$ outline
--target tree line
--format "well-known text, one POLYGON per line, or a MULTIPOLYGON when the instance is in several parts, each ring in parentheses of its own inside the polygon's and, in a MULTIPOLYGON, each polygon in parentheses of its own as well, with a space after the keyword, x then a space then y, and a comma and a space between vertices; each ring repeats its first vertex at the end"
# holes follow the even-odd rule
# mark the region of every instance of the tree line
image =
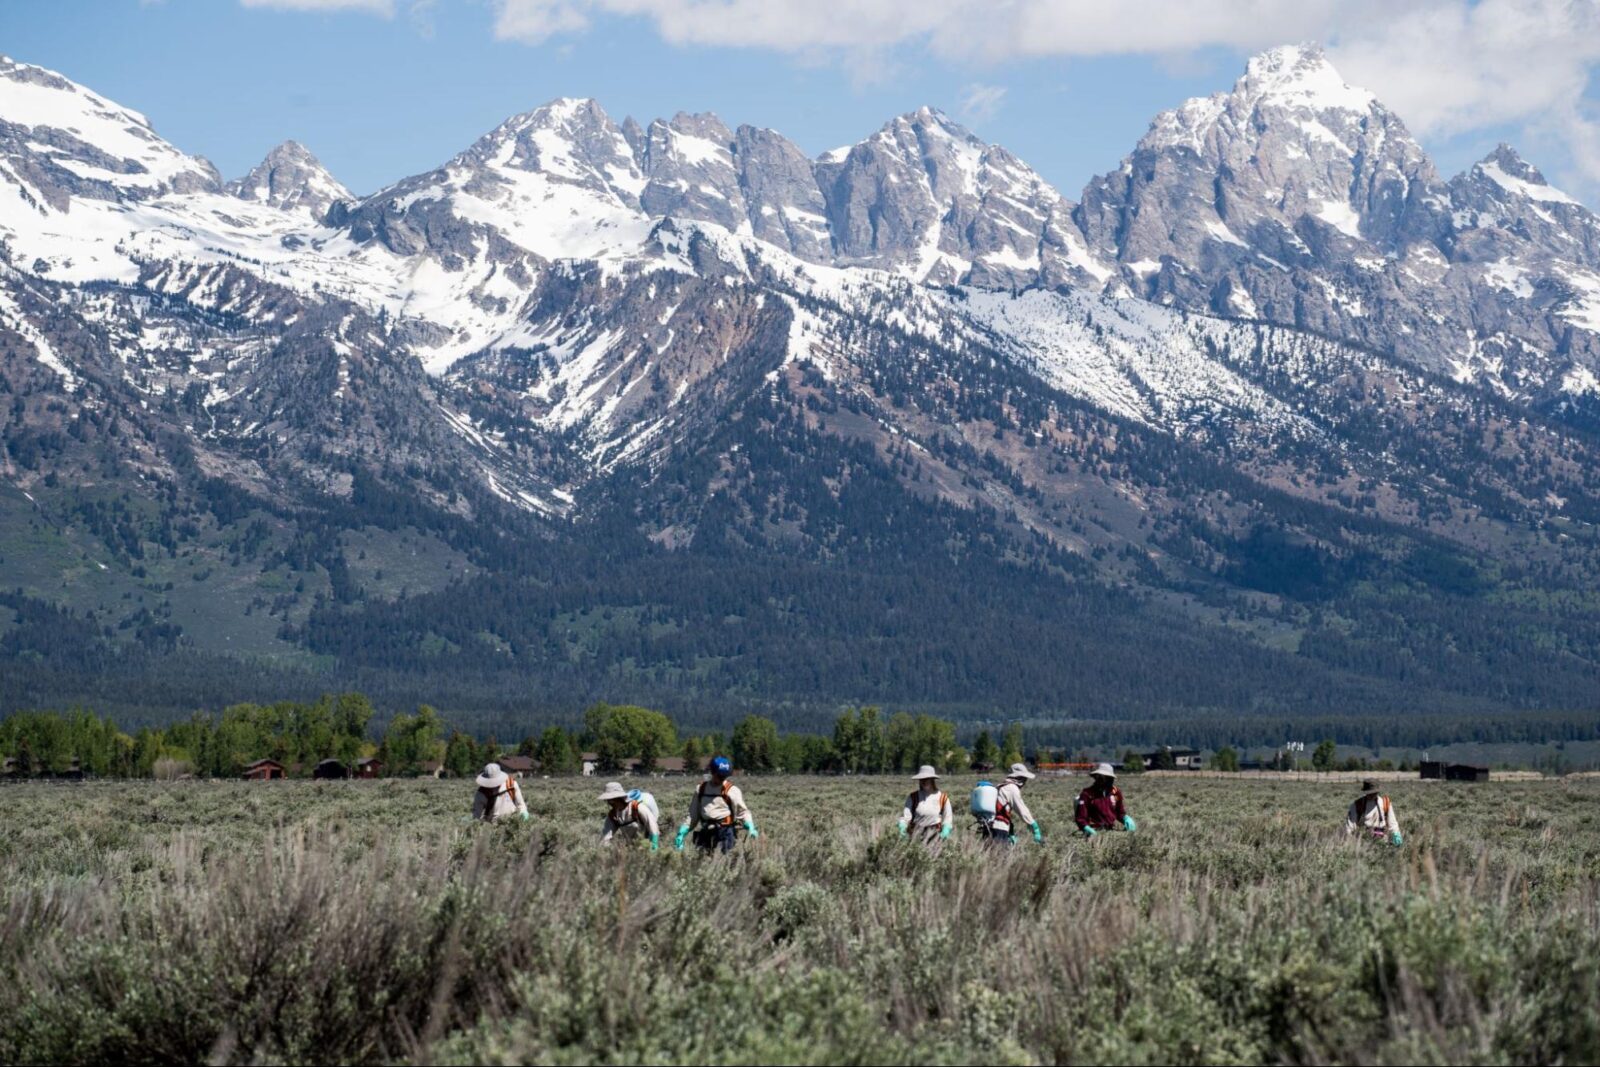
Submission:
MULTIPOLYGON (((577 773, 586 759, 598 773, 678 769, 662 761, 677 760, 691 773, 713 755, 727 755, 746 773, 908 773, 926 764, 945 772, 988 769, 1024 759, 1024 735, 1019 724, 1008 726, 997 740, 988 730, 978 730, 969 749, 958 743, 956 723, 935 716, 857 706, 840 711, 829 734, 782 731, 772 719, 752 713, 725 732, 685 732, 664 712, 633 705, 593 704, 578 727, 549 724, 506 744, 493 735, 481 738, 455 727, 430 705, 394 715, 377 729, 374 703, 363 693, 345 692, 307 701, 233 704, 214 714, 199 712, 170 725, 125 731, 111 718, 87 710, 15 712, 0 720, 0 753, 9 775, 23 777, 72 775, 133 778, 234 777, 255 760, 272 759, 307 776, 318 762, 332 758, 350 767, 363 758, 377 759, 385 775, 403 776, 440 771, 467 777, 487 762, 516 754, 532 759, 543 774, 577 773)), ((1050 758, 1048 749, 1028 754, 1050 758)))

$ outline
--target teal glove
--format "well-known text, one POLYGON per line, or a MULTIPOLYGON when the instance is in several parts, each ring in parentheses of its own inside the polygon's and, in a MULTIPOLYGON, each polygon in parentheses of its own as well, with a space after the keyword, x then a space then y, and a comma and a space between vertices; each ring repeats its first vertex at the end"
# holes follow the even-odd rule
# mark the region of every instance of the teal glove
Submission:
POLYGON ((759 838, 760 835, 751 819, 746 819, 743 824, 750 838, 753 839, 759 838))
POLYGON ((683 849, 685 840, 690 832, 688 824, 679 827, 674 844, 675 849, 679 850, 683 849))
POLYGON ((1122 822, 1123 828, 1128 832, 1133 833, 1137 831, 1137 824, 1131 815, 1124 815, 1122 822))
POLYGON ((1030 825, 1034 842, 1042 844, 1043 838, 1041 825, 1035 822, 1030 825))
POLYGON ((1086 825, 1082 827, 1083 836, 1091 838, 1096 836, 1097 831, 1091 826, 1086 825))
POLYGON ((650 836, 650 850, 653 852, 658 850, 659 846, 659 833, 652 833, 650 836))
POLYGON ((944 825, 938 836, 941 841, 950 837, 953 830, 953 825, 944 825))
POLYGON ((525 811, 521 811, 520 816, 521 820, 525 822, 530 820, 531 817, 529 812, 525 811))
POLYGON ((900 837, 904 838, 908 836, 908 827, 902 823, 898 827, 900 837))
POLYGON ((1402 835, 1398 830, 1391 833, 1389 838, 1391 845, 1398 847, 1403 844, 1403 839, 1402 835))

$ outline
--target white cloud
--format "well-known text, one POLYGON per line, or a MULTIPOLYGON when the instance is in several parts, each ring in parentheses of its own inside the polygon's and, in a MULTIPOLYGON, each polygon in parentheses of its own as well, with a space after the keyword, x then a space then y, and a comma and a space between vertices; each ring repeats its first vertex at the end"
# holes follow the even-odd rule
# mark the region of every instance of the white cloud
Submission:
POLYGON ((1147 55, 1169 60, 1207 47, 1251 51, 1280 44, 1319 39, 1350 82, 1375 91, 1419 133, 1445 135, 1515 123, 1560 139, 1585 178, 1600 184, 1600 126, 1583 96, 1600 59, 1600 0, 1132 0, 1122 3, 1099 0, 495 0, 497 37, 534 43, 587 29, 598 14, 648 20, 666 42, 682 45, 761 48, 813 61, 820 52, 858 75, 864 57, 888 66, 893 50, 924 50, 941 59, 980 67, 1022 58, 1104 55, 1147 55))
POLYGON ((1006 87, 979 83, 974 83, 967 86, 963 91, 959 106, 960 114, 973 122, 983 122, 993 117, 998 111, 1007 92, 1006 87))
POLYGON ((346 11, 368 13, 392 18, 395 8, 394 0, 239 0, 243 7, 305 12, 341 12, 346 11))

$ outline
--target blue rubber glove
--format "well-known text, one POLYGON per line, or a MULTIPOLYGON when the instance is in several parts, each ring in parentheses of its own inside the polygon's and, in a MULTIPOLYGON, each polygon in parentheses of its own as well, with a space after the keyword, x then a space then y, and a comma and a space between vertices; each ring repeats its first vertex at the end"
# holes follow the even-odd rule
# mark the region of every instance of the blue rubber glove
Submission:
POLYGON ((750 838, 755 839, 760 837, 759 831, 756 828, 752 820, 746 819, 743 824, 750 838))
POLYGON ((674 844, 675 849, 679 850, 683 849, 685 840, 690 832, 689 826, 685 824, 680 827, 677 833, 674 844))
POLYGON ((1043 839, 1042 829, 1039 823, 1035 822, 1030 825, 1034 842, 1042 844, 1043 839))
POLYGON ((1122 825, 1125 831, 1132 833, 1137 832, 1137 824, 1131 815, 1125 815, 1122 821, 1122 825))
POLYGON ((944 825, 938 835, 940 840, 948 839, 951 835, 953 830, 953 825, 944 825))
POLYGON ((658 850, 659 846, 659 833, 654 833, 650 835, 650 850, 654 852, 658 850))
POLYGON ((1391 833, 1389 838, 1391 845, 1398 847, 1403 844, 1403 839, 1402 835, 1398 830, 1391 833))
POLYGON ((1085 837, 1091 838, 1095 836, 1097 832, 1093 827, 1085 825, 1087 826, 1082 827, 1082 832, 1085 837))

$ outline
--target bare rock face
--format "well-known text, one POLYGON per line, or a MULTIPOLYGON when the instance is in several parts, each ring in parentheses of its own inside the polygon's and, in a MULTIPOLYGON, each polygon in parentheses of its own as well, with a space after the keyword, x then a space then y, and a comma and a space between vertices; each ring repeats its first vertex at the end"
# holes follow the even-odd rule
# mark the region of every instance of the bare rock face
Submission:
POLYGON ((303 214, 319 222, 336 203, 353 202, 356 198, 303 145, 291 140, 278 145, 249 174, 228 184, 228 191, 241 199, 265 203, 283 210, 303 214))
POLYGON ((1062 280, 1077 280, 1088 260, 1080 239, 1062 224, 1071 207, 1035 172, 1003 148, 987 144, 940 112, 926 108, 892 121, 872 137, 833 158, 825 157, 817 164, 818 180, 828 204, 828 217, 840 263, 891 270, 934 284, 966 283, 1002 287, 1030 284, 1053 271, 1062 280))
POLYGON ((795 144, 774 131, 745 125, 736 130, 733 149, 752 235, 811 262, 826 263, 833 259, 832 237, 828 225, 827 206, 818 183, 812 162, 795 144))
POLYGON ((1419 365, 1525 398, 1535 398, 1597 364, 1600 336, 1572 327, 1600 311, 1594 214, 1545 183, 1537 171, 1504 147, 1457 179, 1444 183, 1399 118, 1368 92, 1347 85, 1319 49, 1288 46, 1256 56, 1232 91, 1189 102, 1159 116, 1121 168, 1090 183, 1075 216, 1091 249, 1117 264, 1125 291, 1165 304, 1310 329, 1397 354, 1419 365))
POLYGON ((747 219, 747 211, 733 154, 734 134, 713 114, 691 115, 680 113, 669 122, 657 119, 647 127, 639 153, 639 166, 649 181, 640 197, 641 208, 651 216, 672 216, 710 221, 734 231, 747 219))

